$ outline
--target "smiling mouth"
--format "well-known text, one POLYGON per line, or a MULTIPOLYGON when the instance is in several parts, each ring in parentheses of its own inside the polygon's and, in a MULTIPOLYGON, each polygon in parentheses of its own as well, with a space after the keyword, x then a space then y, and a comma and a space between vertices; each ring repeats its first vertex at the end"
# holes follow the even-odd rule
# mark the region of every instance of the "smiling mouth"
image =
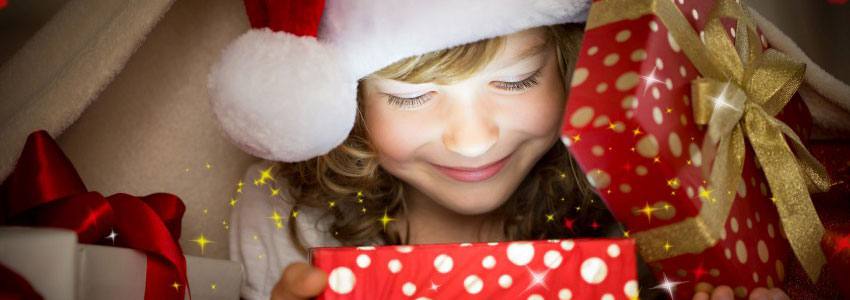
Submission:
POLYGON ((456 180, 466 182, 477 182, 487 180, 500 172, 514 154, 511 154, 500 160, 490 164, 477 168, 459 168, 449 167, 433 164, 441 173, 456 180))

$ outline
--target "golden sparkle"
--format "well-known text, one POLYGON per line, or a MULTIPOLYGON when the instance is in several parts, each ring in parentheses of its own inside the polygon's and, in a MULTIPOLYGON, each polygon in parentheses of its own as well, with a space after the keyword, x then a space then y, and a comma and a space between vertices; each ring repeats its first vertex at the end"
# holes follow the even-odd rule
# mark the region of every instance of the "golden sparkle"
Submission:
POLYGON ((230 198, 229 203, 229 204, 231 207, 235 207, 236 203, 237 205, 238 200, 234 198, 230 198))
POLYGON ((699 193, 699 196, 707 200, 712 199, 711 197, 711 193, 712 191, 708 189, 702 189, 702 187, 699 193))
POLYGON ((635 128, 632 132, 634 136, 635 135, 636 136, 642 133, 639 128, 635 128))
POLYGON ((217 286, 216 283, 212 282, 214 283, 211 283, 211 288, 212 290, 216 290, 217 286))
POLYGON ((623 235, 624 235, 625 238, 629 238, 630 236, 630 234, 628 230, 625 230, 623 235))
POLYGON ((205 248, 206 244, 213 243, 213 241, 206 239, 206 238, 203 234, 199 234, 201 235, 197 238, 193 240, 191 240, 199 245, 201 249, 201 254, 203 255, 205 251, 205 248))
POLYGON ((272 215, 266 218, 272 219, 273 223, 274 222, 276 229, 282 229, 283 227, 282 219, 283 219, 281 215, 274 209, 272 215))
POLYGON ((546 222, 549 222, 554 221, 554 214, 546 214, 546 222))
POLYGON ((182 285, 175 281, 171 286, 177 291, 179 292, 180 285, 181 287, 182 285))
POLYGON ((205 168, 209 170, 210 169, 212 168, 212 165, 208 162, 205 163, 205 168))
POLYGON ((648 204, 648 201, 643 208, 639 210, 641 212, 646 215, 649 222, 651 222, 651 218, 653 213, 656 209, 648 204))
POLYGON ((571 138, 573 138, 573 142, 578 142, 582 139, 581 138, 580 134, 576 134, 576 135, 571 138))
POLYGON ((387 211, 385 208, 385 212, 383 215, 379 220, 382 224, 383 226, 383 230, 386 231, 386 227, 388 223, 396 220, 396 219, 389 217, 387 213, 387 211))
POLYGON ((667 181, 667 185, 672 188, 674 189, 678 189, 680 186, 680 182, 678 178, 673 178, 668 180, 667 181))
POLYGON ((672 247, 672 246, 669 242, 665 241, 665 243, 663 247, 664 247, 665 251, 669 251, 672 247))
POLYGON ((267 183, 266 180, 268 180, 275 181, 274 177, 270 174, 274 166, 269 166, 269 167, 261 171, 260 172, 260 178, 255 180, 256 182, 255 184, 263 185, 267 183))
POLYGON ((279 195, 280 191, 280 188, 270 188, 272 198, 273 197, 279 195))
POLYGON ((330 209, 331 208, 335 207, 335 201, 328 201, 328 205, 330 209))

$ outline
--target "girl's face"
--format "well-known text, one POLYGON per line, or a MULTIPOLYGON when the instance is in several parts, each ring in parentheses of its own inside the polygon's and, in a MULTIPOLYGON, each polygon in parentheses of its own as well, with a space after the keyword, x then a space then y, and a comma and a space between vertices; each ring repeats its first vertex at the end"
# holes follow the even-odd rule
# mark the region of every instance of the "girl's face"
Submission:
POLYGON ((406 183, 406 188, 423 195, 443 207, 464 215, 475 215, 492 211, 507 200, 538 160, 558 140, 566 94, 554 47, 542 47, 545 38, 543 29, 532 29, 508 35, 504 45, 491 62, 472 77, 447 85, 439 85, 434 83, 414 84, 382 78, 369 78, 363 81, 364 117, 370 140, 377 150, 379 163, 383 169, 406 183), (469 169, 495 165, 473 172, 452 169, 469 169))

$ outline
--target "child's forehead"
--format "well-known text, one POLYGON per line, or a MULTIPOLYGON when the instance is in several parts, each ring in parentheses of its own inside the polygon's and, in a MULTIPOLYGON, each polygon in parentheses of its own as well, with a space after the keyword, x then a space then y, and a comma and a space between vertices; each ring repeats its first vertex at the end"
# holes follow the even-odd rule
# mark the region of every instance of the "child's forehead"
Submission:
POLYGON ((503 46, 497 53, 486 69, 497 70, 508 66, 513 63, 517 62, 529 57, 539 54, 547 49, 547 43, 545 32, 540 27, 519 32, 505 36, 505 42, 503 46))

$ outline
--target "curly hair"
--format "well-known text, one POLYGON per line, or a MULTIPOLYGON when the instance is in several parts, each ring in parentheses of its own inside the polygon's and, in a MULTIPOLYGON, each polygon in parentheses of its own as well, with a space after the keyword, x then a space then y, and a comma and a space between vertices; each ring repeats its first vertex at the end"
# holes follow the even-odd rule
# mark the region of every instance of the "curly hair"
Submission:
MULTIPOLYGON (((370 143, 362 112, 362 91, 358 88, 358 111, 354 127, 346 140, 327 154, 303 162, 291 163, 278 162, 277 176, 288 182, 293 200, 293 209, 304 207, 320 208, 325 213, 318 219, 333 218, 329 230, 342 245, 357 246, 373 243, 378 239, 389 245, 409 243, 402 240, 399 234, 388 234, 378 220, 385 214, 397 216, 406 214, 402 181, 382 169, 378 163, 375 149, 370 143)), ((615 222, 604 205, 594 193, 585 176, 562 143, 556 143, 542 156, 507 201, 492 213, 503 221, 503 233, 508 240, 563 238, 579 236, 602 236, 605 228, 615 222)), ((448 82, 470 76, 488 63, 504 43, 504 37, 496 37, 404 59, 377 72, 373 75, 410 82, 448 82)), ((562 77, 567 91, 580 44, 583 30, 580 24, 545 25, 546 47, 555 47, 562 77)), ((295 218, 289 218, 289 236, 300 252, 307 253, 299 238, 295 218)))

